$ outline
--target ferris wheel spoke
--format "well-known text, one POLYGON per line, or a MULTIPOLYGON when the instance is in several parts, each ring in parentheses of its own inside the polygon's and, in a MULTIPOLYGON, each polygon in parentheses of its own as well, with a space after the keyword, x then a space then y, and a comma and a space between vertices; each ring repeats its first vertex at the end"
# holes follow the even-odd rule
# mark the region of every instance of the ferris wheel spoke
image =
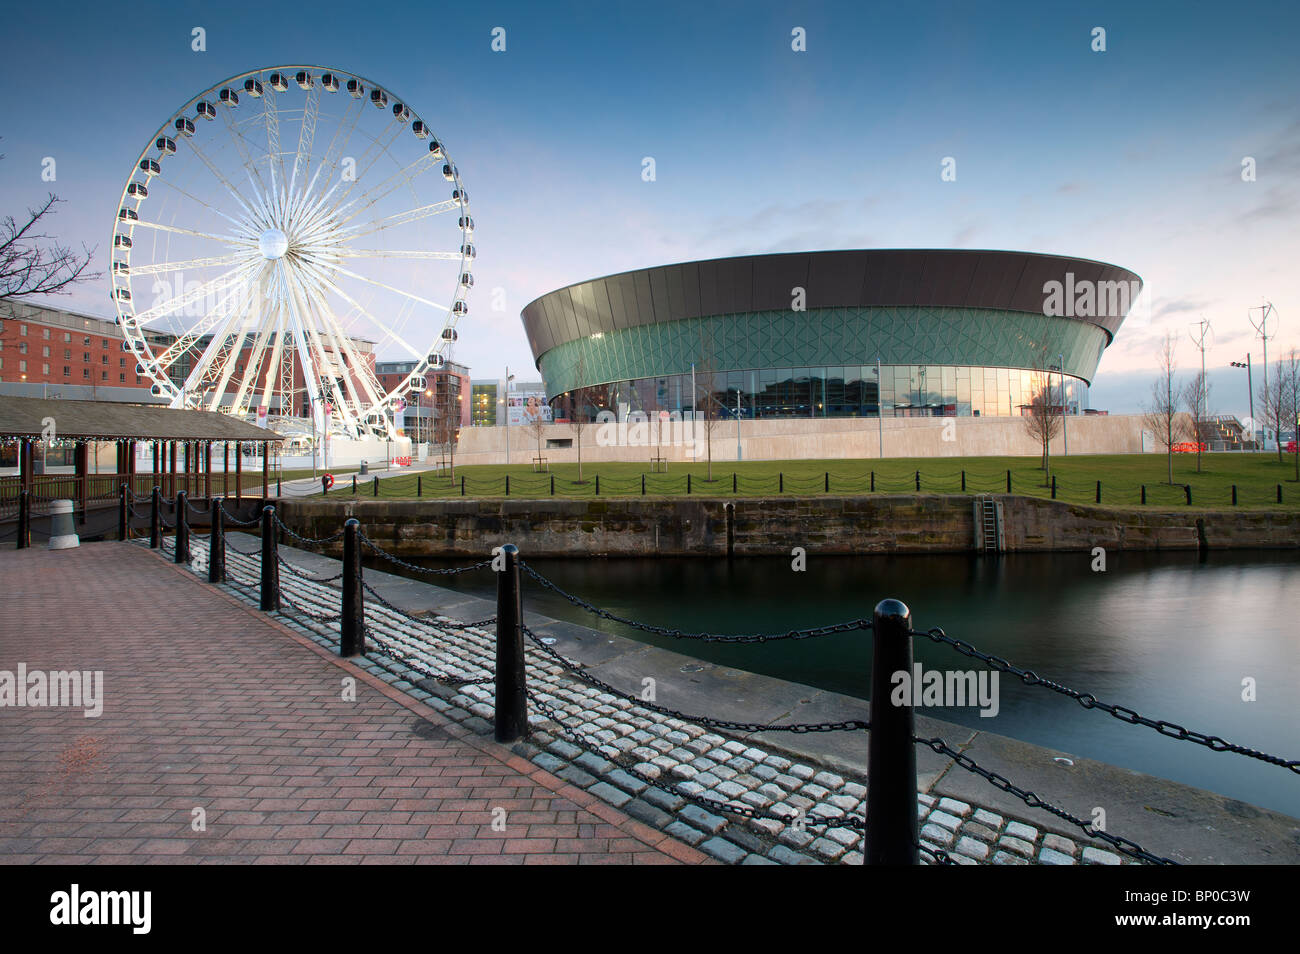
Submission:
POLYGON ((227 220, 239 230, 243 229, 244 223, 222 211, 192 193, 159 176, 155 181, 180 194, 190 201, 206 208, 214 214, 227 220))
POLYGON ((210 369, 222 352, 230 335, 231 325, 243 315, 242 310, 232 309, 226 314, 219 330, 211 334, 209 341, 187 378, 184 387, 186 393, 199 394, 202 383, 209 373, 210 369))
POLYGON ((386 229, 402 225, 428 217, 460 209, 460 203, 455 200, 446 200, 402 212, 394 213, 339 230, 353 239, 386 229))
POLYGON ((372 323, 390 337, 394 342, 405 350, 412 356, 420 360, 426 356, 424 352, 415 348, 396 332, 380 321, 363 306, 349 295, 327 276, 319 274, 320 269, 316 268, 316 277, 323 289, 336 295, 341 298, 358 311, 359 314, 372 323))
MULTIPOLYGON (((350 358, 350 363, 368 396, 372 407, 382 404, 381 393, 382 389, 368 362, 361 359, 349 336, 345 333, 342 323, 333 312, 319 289, 308 287, 308 293, 316 300, 316 306, 326 323, 333 329, 336 342, 350 358)), ((363 406, 353 393, 359 409, 363 406)), ((347 377, 348 385, 352 389, 351 377, 347 377)))
POLYGON ((288 187, 289 195, 293 197, 299 174, 306 175, 311 155, 313 145, 319 105, 319 94, 318 89, 314 84, 307 93, 302 122, 300 128, 299 139, 288 187))
POLYGON ((133 276, 138 276, 186 270, 193 268, 203 268, 224 265, 232 265, 242 261, 246 258, 237 253, 231 255, 202 258, 198 258, 159 263, 133 267, 130 273, 133 276))
POLYGON ((153 319, 172 313, 179 308, 183 308, 232 283, 240 280, 240 276, 247 270, 248 266, 228 270, 186 292, 171 297, 142 312, 137 312, 135 317, 140 324, 153 319))
POLYGON ((264 120, 266 128, 268 169, 270 174, 271 186, 269 197, 273 207, 278 207, 281 188, 284 184, 284 175, 283 154, 281 150, 278 110, 275 92, 268 87, 261 98, 264 120), (275 168, 278 164, 280 172, 279 186, 276 179, 275 168))
POLYGON ((352 214, 340 220, 340 224, 344 225, 374 206, 379 200, 401 186, 409 184, 423 172, 438 162, 431 153, 426 153, 418 159, 393 173, 372 188, 364 191, 351 203, 338 209, 340 214, 353 204, 362 203, 352 214))
MULTIPOLYGON (((226 188, 230 195, 247 213, 251 214, 251 208, 245 198, 229 179, 221 172, 195 140, 192 136, 189 140, 189 146, 193 152, 209 170, 216 179, 226 188)), ((239 224, 236 220, 222 213, 218 213, 233 223, 239 224)))
POLYGON ((244 285, 238 285, 233 288, 207 313, 191 328, 181 335, 176 340, 157 356, 156 360, 161 367, 168 369, 184 354, 188 351, 193 342, 207 334, 220 322, 228 323, 233 315, 241 313, 240 306, 244 304, 246 289, 244 285), (232 303, 232 309, 227 309, 227 303, 232 303))
POLYGON ((397 294, 416 302, 438 309, 445 312, 450 311, 448 307, 439 303, 380 281, 373 279, 339 266, 335 266, 335 270, 339 273, 397 294))
POLYGON ((250 175, 250 182, 255 192, 264 192, 268 188, 262 178, 253 156, 257 148, 248 138, 240 127, 241 123, 234 119, 233 115, 229 109, 222 109, 223 121, 238 154, 242 166, 258 177, 254 183, 250 175))
POLYGON ((353 133, 361 117, 364 113, 366 104, 362 98, 353 101, 352 106, 355 110, 349 122, 347 109, 337 127, 325 154, 321 167, 331 173, 337 165, 348 140, 353 133))
POLYGON ((141 227, 177 234, 182 234, 214 241, 233 247, 238 247, 240 243, 237 237, 228 235, 224 236, 213 233, 187 229, 181 227, 152 222, 141 219, 131 223, 133 229, 141 227))
POLYGON ((445 252, 410 250, 358 249, 343 248, 333 253, 340 257, 349 258, 379 258, 439 260, 458 261, 462 258, 461 252, 445 252))
MULTIPOLYGON (((339 198, 331 211, 337 213, 345 207, 348 197, 356 187, 365 177, 382 156, 389 153, 389 148, 400 134, 403 127, 394 121, 390 121, 389 126, 385 128, 385 133, 392 128, 392 136, 384 143, 380 145, 381 134, 376 136, 357 161, 358 170, 347 188, 339 198), (371 149, 378 148, 372 159, 370 157, 371 149), (369 158, 370 162, 362 167, 363 162, 369 158)), ((421 159, 426 158, 431 154, 427 153, 421 159)))

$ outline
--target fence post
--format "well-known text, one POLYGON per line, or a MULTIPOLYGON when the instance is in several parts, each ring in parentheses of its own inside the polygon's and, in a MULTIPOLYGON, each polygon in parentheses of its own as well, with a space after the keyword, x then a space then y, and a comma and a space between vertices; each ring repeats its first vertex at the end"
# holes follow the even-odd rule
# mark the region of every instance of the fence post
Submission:
POLYGON ((778 473, 779 481, 779 492, 783 494, 784 490, 783 471, 778 473))
POLYGON ((873 469, 870 474, 870 492, 875 492, 875 475, 873 469))
POLYGON ((966 492, 966 473, 963 468, 961 472, 961 489, 963 493, 966 492))
POLYGON ((275 507, 268 504, 262 510, 262 533, 260 607, 262 611, 280 611, 280 601, 277 544, 274 529, 275 507))
POLYGON ((1102 487, 1101 482, 1099 479, 1096 483, 1096 487, 1095 502, 1099 504, 1102 502, 1102 487))
POLYGON ((599 474, 596 474, 594 480, 595 480, 594 489, 594 493, 598 498, 600 491, 599 478, 599 474))
POLYGON ((1184 486, 1186 501, 1186 505, 1192 505, 1192 491, 1189 483, 1184 486))
POLYGON ((1147 501, 1146 498, 1146 491, 1145 484, 1141 484, 1141 497, 1140 501, 1142 505, 1145 505, 1147 501))
POLYGON ((225 582, 225 551, 224 528, 224 512, 220 498, 213 497, 210 502, 210 533, 208 562, 209 566, 208 581, 212 583, 225 582))
MULTIPOLYGON (((737 473, 733 471, 733 494, 738 493, 738 488, 737 473)), ((643 476, 643 485, 644 483, 644 474, 643 476)))
POLYGON ((129 491, 126 484, 122 484, 120 488, 119 521, 119 540, 127 540, 130 528, 129 523, 129 499, 128 495, 129 491))
POLYGON ((1008 469, 1006 475, 1006 491, 1009 495, 1012 491, 1012 480, 1011 471, 1012 470, 1008 469))
POLYGON ((355 474, 352 477, 352 494, 354 497, 357 496, 357 478, 355 474))
POLYGON ((1236 484, 1231 485, 1232 501, 1232 506, 1238 506, 1238 489, 1236 484))
POLYGON ((189 529, 187 520, 188 496, 184 489, 177 491, 176 499, 176 522, 174 544, 174 562, 178 564, 189 563, 189 529))
POLYGON ((159 486, 155 485, 152 490, 151 505, 151 519, 150 548, 157 549, 161 547, 161 516, 160 512, 161 500, 161 491, 159 486))
POLYGON ((919 469, 915 473, 915 489, 918 493, 921 488, 921 481, 919 469))
POLYGON ((373 490, 372 497, 378 497, 379 493, 379 479, 377 474, 373 478, 373 490))
POLYGON ((828 470, 825 474, 824 493, 830 493, 829 478, 829 473, 828 470))
MULTIPOLYGON (((644 472, 641 476, 641 495, 644 496, 646 495, 646 478, 644 472)), ((552 479, 552 488, 553 486, 553 477, 552 479)))
POLYGON ((497 624, 495 690, 495 737, 498 742, 513 742, 527 734, 527 710, 522 623, 522 607, 517 547, 512 544, 506 544, 499 549, 504 565, 497 578, 497 624))
POLYGON ((460 489, 462 498, 466 495, 466 478, 462 473, 461 481, 461 485, 460 489))
POLYGON ((1056 499, 1057 495, 1057 477, 1054 473, 1052 476, 1051 491, 1051 499, 1056 499))
POLYGON ((349 518, 344 525, 341 638, 339 654, 345 657, 364 654, 366 650, 364 626, 364 596, 362 586, 362 577, 360 535, 360 524, 356 518, 349 518))
POLYGON ((919 861, 919 843, 913 709, 909 697, 900 705, 893 705, 894 674, 902 672, 913 678, 913 641, 908 607, 899 600, 885 599, 874 608, 873 651, 866 818, 865 863, 872 865, 916 865, 919 861))
POLYGON ((30 491, 25 489, 20 491, 18 516, 16 549, 30 548, 30 491))
POLYGON ((422 497, 422 474, 417 474, 417 497, 422 497))
POLYGON ((328 484, 327 475, 321 475, 322 496, 325 497, 328 495, 328 484))
POLYGON ((507 473, 505 476, 505 484, 504 495, 508 497, 509 496, 510 488, 509 476, 507 473))
POLYGON ((283 496, 282 491, 282 478, 277 475, 276 486, 276 494, 277 498, 281 498, 283 496))
POLYGON ((1276 500, 1279 504, 1283 502, 1283 493, 1282 486, 1279 482, 1276 486, 1276 500))
POLYGON ((686 494, 689 495, 691 494, 691 474, 687 472, 686 479, 686 494))

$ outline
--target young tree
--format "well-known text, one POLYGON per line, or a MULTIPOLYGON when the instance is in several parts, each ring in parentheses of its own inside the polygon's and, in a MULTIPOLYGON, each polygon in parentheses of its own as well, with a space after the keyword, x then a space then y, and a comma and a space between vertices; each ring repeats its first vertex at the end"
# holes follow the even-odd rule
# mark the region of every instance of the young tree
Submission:
POLYGON ((1030 378, 1031 396, 1027 411, 1022 421, 1026 433, 1038 443, 1041 449, 1041 468, 1044 472, 1044 484, 1050 484, 1050 442, 1061 432, 1064 407, 1053 385, 1052 377, 1047 368, 1048 354, 1045 348, 1039 355, 1037 365, 1030 378))
POLYGON ((1159 375, 1152 385, 1151 402, 1144 410, 1143 427, 1151 432, 1158 443, 1165 448, 1167 457, 1167 482, 1172 484, 1172 462, 1174 445, 1184 440, 1187 434, 1187 419, 1180 414, 1179 403, 1180 392, 1176 382, 1175 340, 1173 334, 1167 334, 1159 358, 1159 375))
POLYGON ((1261 405, 1261 414, 1266 426, 1266 431, 1271 428, 1277 438, 1277 446, 1278 462, 1282 464, 1283 444, 1281 437, 1283 427, 1289 423, 1294 424, 1294 416, 1288 422, 1288 385, 1285 361, 1279 360, 1276 364, 1266 386, 1262 384, 1258 395, 1261 405))
POLYGON ((1202 447, 1209 439, 1212 434, 1213 428, 1209 412, 1211 388, 1205 372, 1197 372, 1195 376, 1185 385, 1183 395, 1184 404, 1190 416, 1190 427, 1193 439, 1196 445, 1196 468, 1198 473, 1202 472, 1202 447))
POLYGON ((535 470, 541 470, 543 456, 542 451, 542 445, 548 423, 550 423, 539 413, 530 420, 527 426, 535 437, 537 452, 537 458, 535 462, 535 470))
POLYGON ((99 274, 87 274, 86 270, 93 257, 93 250, 84 247, 80 255, 39 231, 54 214, 54 207, 62 201, 52 192, 40 207, 29 208, 21 222, 10 215, 0 220, 0 297, 20 298, 29 296, 55 294, 65 291, 76 282, 98 278, 99 274))
MULTIPOLYGON (((1281 421, 1293 433, 1297 451, 1293 456, 1296 480, 1300 482, 1300 353, 1293 347, 1289 352, 1285 361, 1279 361, 1277 365, 1277 375, 1282 384, 1280 391, 1281 421)), ((1281 433, 1279 429, 1279 448, 1282 444, 1281 433)))

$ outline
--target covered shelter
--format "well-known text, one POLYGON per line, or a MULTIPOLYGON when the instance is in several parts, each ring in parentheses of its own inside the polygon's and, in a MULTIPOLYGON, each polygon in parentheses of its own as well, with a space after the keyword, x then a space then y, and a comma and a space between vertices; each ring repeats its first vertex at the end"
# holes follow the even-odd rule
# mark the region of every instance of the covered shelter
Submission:
POLYGON ((270 448, 285 439, 281 435, 223 413, 103 402, 0 396, 0 442, 17 446, 18 475, 0 477, 0 516, 9 516, 23 491, 29 491, 34 504, 56 499, 73 499, 83 520, 88 504, 115 501, 124 485, 140 496, 157 486, 170 498, 180 489, 193 496, 243 496, 243 448, 260 448, 262 463, 261 497, 269 496, 270 448), (56 442, 73 443, 73 474, 37 474, 37 446, 56 442), (89 459, 91 444, 116 443, 116 466, 111 473, 90 474, 89 459), (137 445, 152 445, 152 472, 137 473, 137 445), (213 458, 220 446, 221 470, 214 476, 213 458), (231 447, 235 449, 232 488, 231 447))

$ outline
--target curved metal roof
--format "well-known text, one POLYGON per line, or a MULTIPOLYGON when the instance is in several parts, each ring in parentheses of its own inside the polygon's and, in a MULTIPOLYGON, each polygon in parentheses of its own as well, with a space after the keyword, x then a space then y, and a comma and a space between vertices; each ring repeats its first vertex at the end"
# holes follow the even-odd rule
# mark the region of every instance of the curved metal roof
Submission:
MULTIPOLYGON (((1043 314, 1045 282, 1055 280, 1064 283, 1069 272, 1076 282, 1136 282, 1140 291, 1141 276, 1121 267, 1091 260, 1013 251, 933 249, 899 250, 888 249, 803 252, 745 256, 675 264, 625 272, 571 285, 543 295, 524 307, 521 316, 535 360, 555 346, 595 334, 647 324, 716 315, 790 309, 792 287, 805 288, 807 309, 893 305, 980 308, 1043 314)), ((1112 339, 1126 315, 1113 313, 1077 319, 1097 325, 1112 339)))

